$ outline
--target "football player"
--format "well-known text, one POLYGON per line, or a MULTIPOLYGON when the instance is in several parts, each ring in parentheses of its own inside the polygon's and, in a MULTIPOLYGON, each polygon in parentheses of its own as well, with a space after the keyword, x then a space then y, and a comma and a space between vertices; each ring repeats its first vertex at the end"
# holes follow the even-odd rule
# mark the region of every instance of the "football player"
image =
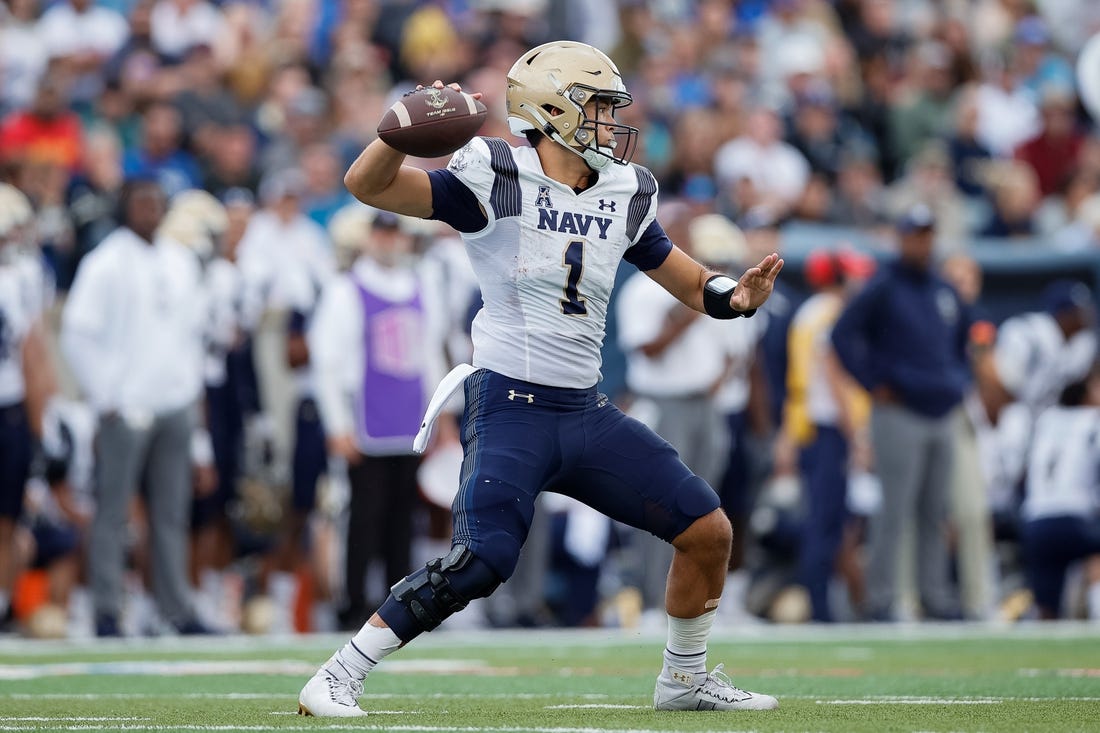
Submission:
POLYGON ((1021 511, 1023 517, 1022 546, 1027 575, 1041 619, 1054 619, 1062 615, 1062 601, 1067 571, 1071 564, 1084 560, 1088 611, 1090 619, 1100 619, 1100 483, 1097 479, 1100 462, 1100 364, 1093 364, 1086 377, 1064 389, 1058 404, 1044 411, 1037 420, 1031 450, 1026 495, 1021 511))
POLYGON ((32 435, 41 435, 42 412, 47 400, 56 390, 55 375, 45 338, 41 316, 45 305, 44 273, 41 264, 27 248, 33 211, 25 195, 13 186, 0 183, 0 629, 11 624, 11 594, 14 570, 13 540, 16 521, 21 514, 32 455, 32 435))
POLYGON ((617 111, 632 101, 615 64, 597 48, 561 40, 525 52, 508 73, 506 100, 510 129, 532 145, 518 149, 499 138, 476 138, 453 155, 447 168, 430 172, 403 165, 405 156, 379 140, 368 145, 346 174, 345 185, 362 202, 409 216, 442 220, 461 233, 485 300, 473 323, 473 367, 466 376, 462 439, 465 457, 460 488, 453 507, 452 551, 394 585, 388 598, 351 641, 326 662, 299 694, 299 713, 323 716, 365 716, 356 701, 366 676, 380 660, 478 598, 489 595, 512 574, 541 490, 570 495, 612 518, 662 537, 675 548, 667 585, 668 643, 654 695, 655 708, 673 710, 774 709, 776 698, 739 689, 718 669, 706 672, 706 644, 725 579, 732 532, 713 489, 687 469, 669 443, 624 413, 596 390, 607 307, 618 263, 626 258, 689 307, 721 320, 749 316, 767 299, 783 263, 773 252, 737 280, 706 269, 673 245, 656 221, 657 183, 648 169, 630 163, 639 130, 615 121, 617 111))

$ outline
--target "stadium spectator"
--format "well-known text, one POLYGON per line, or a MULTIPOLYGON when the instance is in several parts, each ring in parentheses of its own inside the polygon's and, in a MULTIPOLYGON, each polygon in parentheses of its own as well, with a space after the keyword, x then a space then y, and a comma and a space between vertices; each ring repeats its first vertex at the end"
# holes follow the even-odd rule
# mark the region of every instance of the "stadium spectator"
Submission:
POLYGON ((169 197, 200 184, 201 177, 197 161, 183 146, 183 133, 180 113, 177 108, 167 102, 155 102, 147 107, 142 115, 140 145, 126 151, 123 161, 123 170, 127 177, 153 177, 169 197))
POLYGON ((1015 158, 1024 162, 1032 168, 1038 177, 1039 192, 1046 197, 1058 191, 1067 176, 1077 163, 1083 143, 1083 135, 1078 131, 1076 118, 1077 100, 1070 87, 1061 87, 1048 84, 1041 92, 1040 112, 1043 130, 1035 137, 1025 142, 1015 150, 1015 158))
POLYGON ((949 577, 945 528, 950 470, 957 427, 957 411, 970 379, 965 349, 970 314, 955 291, 932 271, 934 218, 926 205, 915 205, 898 219, 899 255, 846 306, 832 332, 832 343, 843 367, 873 396, 871 432, 875 469, 883 484, 883 506, 870 520, 867 577, 867 619, 890 620, 896 615, 898 548, 906 524, 917 531, 918 585, 924 618, 957 619, 959 609, 949 577))
POLYGON ((870 229, 881 226, 888 221, 886 192, 874 152, 868 145, 851 145, 841 152, 840 167, 829 216, 831 223, 870 229))
POLYGON ((120 144, 115 132, 109 128, 96 128, 85 135, 81 171, 69 184, 65 202, 71 220, 73 247, 66 260, 59 265, 57 276, 59 289, 65 291, 70 287, 81 260, 118 226, 115 220, 118 196, 123 180, 120 144))
POLYGON ((39 32, 52 61, 57 62, 64 71, 71 75, 74 81, 72 92, 74 102, 89 103, 102 88, 101 66, 124 45, 129 35, 128 21, 116 11, 98 4, 93 0, 62 0, 44 12, 39 22, 39 32))
POLYGON ((205 0, 157 0, 152 10, 151 19, 151 30, 154 47, 159 55, 170 62, 180 61, 193 48, 200 45, 213 46, 224 27, 224 18, 217 6, 205 0))
POLYGON ((891 106, 890 117, 890 152, 902 166, 924 149, 930 141, 944 138, 949 131, 952 119, 951 111, 954 100, 954 88, 950 65, 951 59, 949 50, 940 42, 926 41, 913 49, 910 64, 911 87, 904 90, 891 106))
POLYGON ((246 124, 235 123, 220 126, 212 137, 209 153, 203 160, 203 188, 219 197, 224 196, 234 189, 243 189, 255 196, 259 191, 260 175, 257 163, 257 152, 258 144, 254 130, 246 124))
POLYGON ((989 186, 993 199, 992 213, 984 227, 978 232, 981 236, 1005 239, 1028 237, 1035 233, 1034 217, 1040 202, 1039 178, 1031 167, 1018 161, 999 161, 988 168, 989 186))
POLYGON ((17 166, 58 166, 68 173, 74 172, 81 162, 82 128, 79 117, 67 109, 68 91, 67 79, 61 72, 51 71, 41 77, 32 104, 28 109, 9 115, 0 126, 0 163, 17 166))
POLYGON ((756 208, 768 209, 773 218, 781 218, 789 212, 801 196, 810 174, 809 165, 803 155, 781 139, 781 122, 776 111, 760 105, 749 113, 744 134, 720 147, 715 154, 714 167, 716 177, 724 186, 735 189, 735 202, 744 211, 756 208))
POLYGON ((202 385, 202 326, 205 315, 199 293, 199 265, 195 254, 180 244, 156 235, 165 211, 165 196, 154 180, 129 179, 120 193, 121 225, 83 260, 62 315, 61 347, 86 398, 98 414, 97 501, 89 544, 89 577, 94 598, 96 634, 100 636, 120 636, 126 529, 131 500, 141 488, 146 498, 150 528, 153 590, 161 615, 181 633, 203 633, 209 630, 196 617, 187 576, 188 521, 191 496, 191 444, 196 405, 202 385))
POLYGON ((30 106, 38 86, 38 81, 46 71, 49 61, 49 55, 42 38, 41 29, 38 23, 38 0, 12 0, 7 5, 7 12, 0 10, 0 120, 9 113, 30 106))

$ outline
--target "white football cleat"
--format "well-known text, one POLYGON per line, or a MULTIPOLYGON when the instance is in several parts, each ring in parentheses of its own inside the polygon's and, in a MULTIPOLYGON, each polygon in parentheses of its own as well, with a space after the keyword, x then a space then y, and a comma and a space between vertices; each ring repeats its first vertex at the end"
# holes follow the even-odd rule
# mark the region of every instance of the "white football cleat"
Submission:
POLYGON ((659 710, 718 710, 723 711, 746 710, 766 710, 778 708, 778 701, 774 697, 742 690, 733 685, 729 677, 722 672, 723 664, 718 664, 712 672, 693 673, 673 668, 665 667, 657 679, 654 695, 654 709, 659 710))
POLYGON ((355 717, 366 716, 367 712, 359 707, 357 699, 363 692, 363 683, 357 679, 338 680, 322 667, 306 684, 300 693, 298 715, 322 717, 355 717))

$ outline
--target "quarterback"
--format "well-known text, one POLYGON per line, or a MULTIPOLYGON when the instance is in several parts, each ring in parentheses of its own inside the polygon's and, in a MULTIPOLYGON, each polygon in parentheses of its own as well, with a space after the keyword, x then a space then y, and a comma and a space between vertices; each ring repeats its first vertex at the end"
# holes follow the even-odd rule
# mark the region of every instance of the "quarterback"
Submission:
POLYGON ((363 203, 402 214, 443 221, 461 233, 485 301, 473 324, 473 367, 466 378, 461 432, 464 454, 459 492, 453 506, 452 551, 394 585, 386 601, 355 636, 320 668, 299 694, 299 713, 320 716, 366 716, 357 703, 364 678, 383 658, 478 598, 489 595, 512 574, 530 525, 537 495, 544 490, 569 495, 621 522, 647 530, 675 547, 667 584, 668 642, 653 696, 659 710, 735 710, 776 708, 776 698, 737 689, 718 667, 707 673, 706 644, 722 591, 732 531, 714 490, 685 466, 668 443, 618 409, 596 390, 607 308, 618 263, 625 258, 691 308, 722 320, 751 315, 768 298, 783 262, 774 252, 737 280, 704 268, 671 243, 656 220, 657 184, 648 169, 629 163, 639 130, 615 121, 616 110, 632 102, 616 66, 605 54, 585 44, 561 41, 544 44, 525 53, 508 72, 507 108, 511 132, 526 137, 532 147, 515 148, 499 138, 476 138, 453 155, 447 168, 428 172, 403 165, 404 155, 377 139, 367 147, 345 175, 347 188, 363 203))

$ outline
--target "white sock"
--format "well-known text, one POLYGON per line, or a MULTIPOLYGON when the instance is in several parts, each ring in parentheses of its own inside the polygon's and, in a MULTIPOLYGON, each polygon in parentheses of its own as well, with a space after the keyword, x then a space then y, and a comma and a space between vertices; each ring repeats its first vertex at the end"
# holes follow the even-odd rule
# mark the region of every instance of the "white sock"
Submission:
POLYGON ((706 643, 717 612, 716 608, 695 618, 686 619, 668 616, 668 640, 664 656, 665 666, 679 669, 690 672, 698 673, 706 671, 706 643))
POLYGON ((1088 618, 1091 620, 1100 620, 1100 580, 1090 584, 1087 589, 1087 600, 1088 618))
POLYGON ((367 622, 353 638, 327 662, 324 669, 338 679, 364 679, 367 675, 382 659, 398 649, 401 645, 401 641, 389 627, 377 627, 367 622))

